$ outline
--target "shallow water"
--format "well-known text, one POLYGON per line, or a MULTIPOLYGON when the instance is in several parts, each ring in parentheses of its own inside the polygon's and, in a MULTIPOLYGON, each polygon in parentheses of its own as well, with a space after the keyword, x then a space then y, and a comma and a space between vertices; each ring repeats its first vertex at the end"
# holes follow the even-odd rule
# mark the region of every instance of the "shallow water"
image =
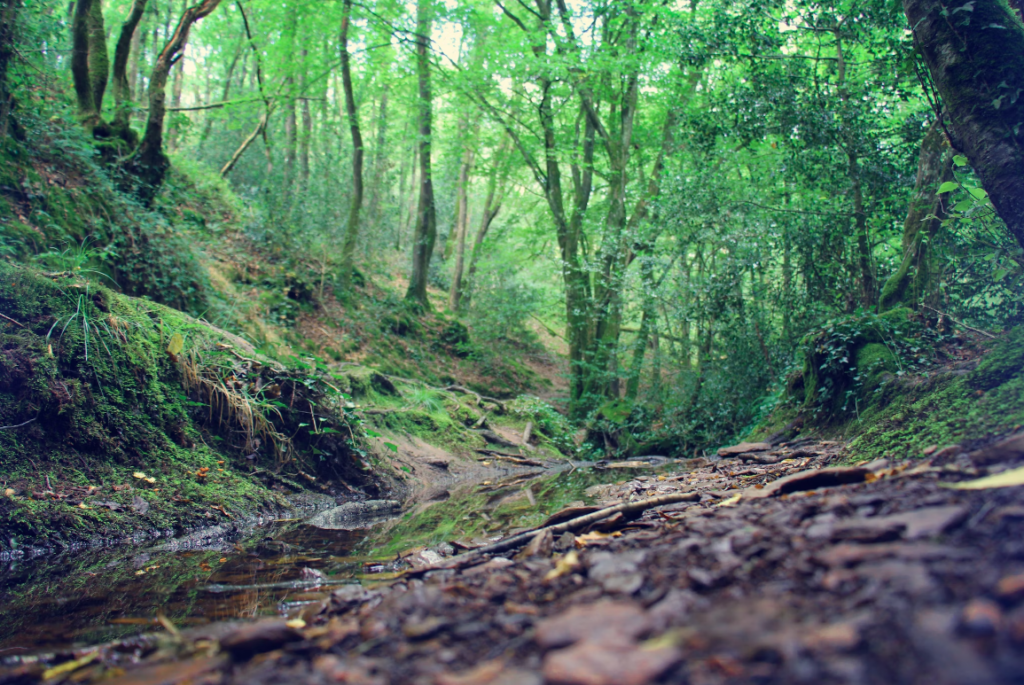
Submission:
POLYGON ((400 517, 353 530, 323 530, 296 519, 272 520, 245 527, 215 530, 213 536, 100 549, 0 563, 0 660, 118 640, 161 629, 157 617, 161 615, 180 629, 218 621, 293 614, 306 605, 323 601, 337 585, 387 579, 399 553, 409 548, 462 539, 480 543, 520 527, 537 525, 549 514, 572 502, 589 502, 584 489, 594 484, 617 481, 645 472, 632 469, 578 470, 534 477, 512 476, 501 481, 467 484, 453 490, 451 499, 432 505, 418 505, 400 517))

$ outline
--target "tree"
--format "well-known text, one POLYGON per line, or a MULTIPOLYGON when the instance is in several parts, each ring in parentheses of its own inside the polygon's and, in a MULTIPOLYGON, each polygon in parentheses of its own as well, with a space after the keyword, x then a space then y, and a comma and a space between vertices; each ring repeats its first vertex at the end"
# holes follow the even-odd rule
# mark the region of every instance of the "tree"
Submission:
POLYGON ((1018 15, 998 0, 984 0, 949 8, 938 0, 904 0, 903 6, 913 34, 914 44, 922 56, 951 119, 954 145, 964 153, 980 179, 994 206, 1019 244, 1024 248, 1024 96, 1024 27, 1018 15))
POLYGON ((342 250, 341 277, 341 288, 347 296, 352 286, 355 253, 359 231, 360 216, 364 192, 363 174, 364 160, 364 145, 359 122, 352 82, 350 59, 348 48, 348 36, 351 14, 351 0, 343 0, 343 10, 340 40, 342 80, 343 85, 346 111, 352 140, 352 171, 353 191, 342 250))
POLYGON ((147 97, 149 110, 143 136, 137 149, 125 165, 127 169, 137 180, 136 192, 144 202, 149 202, 163 181, 170 163, 163 149, 164 119, 166 111, 166 90, 169 72, 181 57, 193 25, 213 12, 221 0, 204 0, 200 3, 186 8, 170 38, 158 56, 151 74, 147 97))
POLYGON ((413 257, 412 270, 406 298, 429 311, 430 306, 427 294, 427 284, 428 270, 436 239, 436 212, 434 200, 431 163, 432 127, 432 98, 431 94, 429 50, 431 27, 431 11, 430 0, 417 0, 416 43, 416 69, 418 89, 419 151, 419 195, 413 244, 413 257))
POLYGON ((8 72, 14 54, 16 22, 20 5, 20 0, 0 0, 0 139, 4 138, 8 133, 13 105, 13 95, 10 90, 8 72))

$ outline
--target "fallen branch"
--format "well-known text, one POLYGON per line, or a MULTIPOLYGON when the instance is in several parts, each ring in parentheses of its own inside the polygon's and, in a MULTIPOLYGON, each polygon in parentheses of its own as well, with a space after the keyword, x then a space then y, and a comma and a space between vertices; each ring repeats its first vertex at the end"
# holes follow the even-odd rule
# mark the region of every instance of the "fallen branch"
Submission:
POLYGON ((927 305, 922 304, 921 306, 947 318, 955 324, 960 326, 968 330, 984 335, 991 339, 996 339, 996 336, 983 330, 972 327, 964 323, 941 311, 927 305))
POLYGON ((36 420, 37 416, 33 418, 28 420, 22 423, 14 425, 4 426, 0 426, 0 430, 3 430, 17 428, 24 426, 36 420))
POLYGON ((0 317, 1 317, 5 320, 18 326, 24 329, 24 325, 17 321, 1 313, 0 312, 0 317))
POLYGON ((700 500, 700 494, 696 492, 670 494, 633 502, 616 505, 562 523, 527 531, 479 548, 474 549, 454 557, 451 561, 466 561, 473 557, 486 554, 494 554, 516 548, 530 541, 534 536, 549 531, 554 535, 581 529, 591 524, 608 518, 618 513, 626 514, 639 513, 655 507, 681 502, 694 502, 700 500))
POLYGON ((504 403, 502 401, 492 397, 484 396, 461 385, 450 385, 442 389, 445 391, 452 392, 459 392, 472 395, 476 397, 478 406, 484 401, 490 402, 496 405, 504 412, 506 411, 504 403))
POLYGON ((537 461, 486 449, 477 449, 476 452, 494 458, 509 461, 518 464, 528 466, 534 466, 541 467, 545 465, 541 462, 537 461))

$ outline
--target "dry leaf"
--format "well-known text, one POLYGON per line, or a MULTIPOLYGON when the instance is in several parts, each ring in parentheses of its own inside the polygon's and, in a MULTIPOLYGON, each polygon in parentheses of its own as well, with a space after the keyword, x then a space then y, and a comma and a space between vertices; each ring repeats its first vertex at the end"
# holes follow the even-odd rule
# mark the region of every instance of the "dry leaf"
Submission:
POLYGON ((12 497, 14 496, 16 491, 12 488, 8 488, 4 490, 4 495, 8 497, 12 497))
POLYGON ((999 488, 1018 486, 1024 485, 1024 467, 1020 467, 1005 471, 1001 473, 963 482, 951 484, 942 484, 943 487, 965 490, 975 490, 999 488))
POLYGON ((557 560, 554 568, 546 574, 544 580, 549 581, 563 576, 569 573, 574 569, 579 566, 578 554, 575 550, 571 550, 557 560))
POLYGON ((577 547, 581 548, 585 547, 587 543, 611 537, 617 537, 621 536, 621 532, 605 533, 595 531, 579 536, 575 536, 575 542, 577 547))
POLYGON ((737 494, 719 503, 715 506, 722 507, 734 506, 742 499, 742 494, 737 494))
POLYGON ((171 338, 168 345, 167 350, 168 353, 173 356, 180 354, 184 346, 184 340, 180 333, 174 333, 171 338))
POLYGON ((295 618, 297 619, 290 620, 286 622, 287 627, 295 629, 301 629, 306 626, 306 622, 300 618, 295 618))

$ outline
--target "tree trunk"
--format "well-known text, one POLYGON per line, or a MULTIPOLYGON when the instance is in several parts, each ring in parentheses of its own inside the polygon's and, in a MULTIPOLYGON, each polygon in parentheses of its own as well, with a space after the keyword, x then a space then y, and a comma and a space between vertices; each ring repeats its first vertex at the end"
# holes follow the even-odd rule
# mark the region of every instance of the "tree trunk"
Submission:
POLYGON ((7 76, 8 69, 14 54, 17 14, 22 0, 0 0, 0 140, 6 137, 11 119, 14 103, 7 76))
POLYGON ((430 306, 427 294, 427 282, 429 265, 436 239, 436 214, 433 192, 431 167, 432 101, 430 81, 429 47, 431 27, 430 0, 417 0, 416 67, 418 83, 420 189, 416 225, 413 242, 413 257, 412 272, 406 297, 429 311, 430 306))
POLYGON ((147 204, 151 201, 162 183, 169 165, 169 161, 163 151, 163 126, 166 109, 166 87, 170 70, 180 58, 193 24, 212 13, 219 4, 221 0, 203 0, 202 2, 186 9, 173 33, 156 60, 150 79, 148 94, 149 111, 143 137, 138 148, 126 166, 139 182, 134 192, 147 204))
POLYGON ((465 255, 466 236, 468 228, 468 187, 470 170, 473 163, 474 151, 468 146, 464 152, 459 179, 456 247, 456 258, 449 296, 449 307, 452 312, 458 311, 462 293, 462 283, 465 255))
POLYGON ((308 50, 302 49, 302 70, 300 74, 300 91, 304 97, 301 103, 301 127, 299 155, 299 168, 300 186, 304 191, 308 186, 310 171, 310 153, 312 133, 312 119, 308 95, 305 91, 308 83, 308 50))
POLYGON ((93 0, 91 4, 89 14, 87 18, 88 34, 88 58, 90 86, 92 93, 93 105, 98 115, 102 114, 103 101, 109 76, 110 68, 109 58, 107 50, 102 4, 102 0, 93 0))
POLYGON ((638 395, 642 367, 651 330, 657 316, 655 306, 655 294, 656 286, 653 274, 653 260, 649 258, 643 258, 640 267, 641 284, 643 289, 642 317, 639 331, 633 349, 632 360, 626 386, 625 399, 630 402, 635 401, 638 395))
POLYGON ((1002 2, 987 0, 970 4, 973 11, 951 12, 938 0, 904 0, 903 6, 914 37, 914 44, 924 59, 952 122, 954 146, 965 154, 1000 216, 1020 245, 1024 247, 1024 100, 1020 95, 1024 87, 1024 27, 1017 15, 1002 2))
MULTIPOLYGON (((228 67, 224 80, 220 102, 226 102, 230 95, 234 72, 240 59, 244 54, 246 58, 248 53, 244 53, 244 42, 239 42, 232 59, 228 67)), ((203 130, 199 140, 201 144, 205 143, 211 134, 214 121, 212 117, 207 116, 205 121, 203 130)), ((243 57, 243 70, 245 60, 243 57)))
POLYGON ((343 5, 342 25, 340 39, 342 78, 346 110, 349 123, 353 147, 352 160, 353 188, 348 220, 344 238, 341 262, 341 288, 346 297, 350 294, 354 265, 354 257, 359 231, 360 214, 364 191, 363 184, 364 148, 354 96, 348 48, 348 33, 350 22, 352 0, 344 0, 343 5))
POLYGON ((505 137, 494 156, 492 169, 488 179, 487 192, 483 208, 480 224, 475 237, 470 256, 468 268, 460 290, 460 306, 465 306, 471 297, 474 278, 482 251, 481 246, 492 223, 501 209, 504 182, 508 172, 508 162, 507 158, 512 141, 510 137, 505 137))
POLYGON ((385 192, 384 183, 384 175, 388 164, 387 155, 387 125, 389 90, 389 84, 385 83, 379 104, 377 122, 377 131, 372 169, 371 189, 367 214, 369 227, 375 235, 379 235, 381 200, 385 192))
POLYGON ((936 195, 936 189, 941 183, 952 179, 951 161, 952 151, 947 145, 940 121, 935 121, 927 132, 921 144, 916 182, 905 221, 902 244, 903 255, 899 268, 888 280, 883 288, 879 303, 880 311, 890 310, 902 304, 914 305, 922 298, 928 299, 928 292, 934 288, 929 244, 937 232, 946 214, 948 194, 936 195))
POLYGON ((99 124, 100 116, 95 101, 93 87, 90 74, 91 22, 90 17, 93 11, 93 3, 100 0, 77 0, 72 21, 72 47, 71 68, 74 88, 77 102, 78 118, 87 129, 91 130, 99 124))
POLYGON ((134 0, 130 13, 123 23, 116 47, 113 68, 113 92, 115 103, 115 111, 113 121, 114 132, 134 146, 136 137, 130 128, 130 117, 132 102, 131 82, 133 78, 128 69, 130 62, 137 71, 138 61, 138 26, 144 14, 147 0, 134 0))

